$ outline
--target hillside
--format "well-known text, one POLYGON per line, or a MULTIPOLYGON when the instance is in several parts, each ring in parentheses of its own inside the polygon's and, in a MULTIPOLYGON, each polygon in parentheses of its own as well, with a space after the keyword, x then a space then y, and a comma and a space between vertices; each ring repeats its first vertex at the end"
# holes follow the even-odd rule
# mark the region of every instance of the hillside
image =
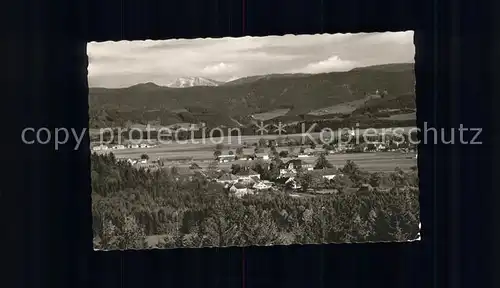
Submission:
POLYGON ((358 68, 350 71, 309 75, 305 74, 255 76, 243 78, 217 86, 199 86, 183 88, 162 87, 152 83, 139 84, 131 87, 118 89, 90 88, 89 98, 90 108, 90 124, 92 128, 108 126, 121 126, 127 122, 146 124, 153 122, 163 125, 169 125, 182 122, 198 123, 205 122, 210 126, 248 124, 258 119, 271 120, 274 116, 283 119, 294 119, 300 121, 306 113, 316 117, 330 117, 334 114, 356 114, 371 113, 388 108, 415 108, 414 80, 413 64, 392 64, 358 68), (377 91, 386 91, 383 97, 370 97, 377 91))

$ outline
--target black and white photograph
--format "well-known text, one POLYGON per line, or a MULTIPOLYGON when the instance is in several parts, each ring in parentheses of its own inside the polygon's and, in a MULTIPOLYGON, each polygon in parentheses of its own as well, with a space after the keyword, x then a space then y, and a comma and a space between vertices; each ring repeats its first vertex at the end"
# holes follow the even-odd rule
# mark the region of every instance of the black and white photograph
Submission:
POLYGON ((416 107, 413 31, 371 33, 294 35, 254 37, 91 42, 87 45, 88 67, 93 237, 95 250, 158 249, 382 242, 402 242, 419 240, 420 219, 416 107))

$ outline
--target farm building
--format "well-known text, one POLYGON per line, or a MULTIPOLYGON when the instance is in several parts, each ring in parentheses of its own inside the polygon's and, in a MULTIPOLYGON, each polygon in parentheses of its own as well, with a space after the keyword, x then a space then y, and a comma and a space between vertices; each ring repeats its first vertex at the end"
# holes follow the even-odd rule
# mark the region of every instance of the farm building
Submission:
POLYGON ((298 182, 294 177, 292 177, 288 179, 285 183, 285 185, 286 185, 291 188, 295 190, 297 189, 301 189, 301 185, 298 182))
POLYGON ((218 183, 225 184, 230 184, 235 183, 237 182, 239 178, 236 176, 230 173, 225 173, 216 180, 218 183))
POLYGON ((247 188, 246 186, 240 183, 236 183, 228 190, 234 194, 234 196, 235 196, 239 198, 245 195, 254 194, 252 190, 247 188))
POLYGON ((284 164, 283 168, 286 169, 296 169, 313 170, 313 165, 307 163, 301 159, 292 159, 290 160, 284 164))
POLYGON ((252 188, 258 190, 266 190, 271 188, 273 186, 269 183, 265 183, 267 182, 260 181, 260 182, 254 184, 252 188))
POLYGON ((109 149, 108 146, 104 145, 97 145, 99 146, 95 146, 91 149, 94 151, 108 150, 109 149))
POLYGON ((127 159, 127 162, 132 165, 133 165, 137 163, 137 160, 133 159, 129 159, 131 158, 127 159))
POLYGON ((255 158, 259 159, 268 160, 269 160, 269 155, 266 153, 255 153, 255 158))
POLYGON ((238 180, 244 181, 251 182, 259 181, 260 179, 260 174, 251 169, 243 169, 239 171, 233 176, 235 176, 239 179, 238 180))

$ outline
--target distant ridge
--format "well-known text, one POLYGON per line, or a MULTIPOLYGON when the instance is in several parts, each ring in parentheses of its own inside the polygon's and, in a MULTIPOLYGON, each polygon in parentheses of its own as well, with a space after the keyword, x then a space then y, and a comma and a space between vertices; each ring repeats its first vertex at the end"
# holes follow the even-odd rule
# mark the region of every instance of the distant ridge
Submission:
POLYGON ((203 122, 213 126, 221 125, 232 126, 246 125, 254 121, 253 117, 275 121, 277 119, 300 120, 301 115, 308 115, 316 117, 334 117, 328 114, 357 115, 376 115, 379 111, 415 108, 415 79, 412 62, 355 68, 351 71, 316 74, 275 74, 246 77, 225 83, 201 77, 185 77, 169 86, 162 86, 152 83, 144 83, 121 89, 89 88, 90 120, 93 127, 118 126, 127 121, 135 122, 156 121, 164 125, 183 122, 196 123, 203 122), (378 99, 368 99, 367 96, 375 94, 378 90, 386 95, 378 99))

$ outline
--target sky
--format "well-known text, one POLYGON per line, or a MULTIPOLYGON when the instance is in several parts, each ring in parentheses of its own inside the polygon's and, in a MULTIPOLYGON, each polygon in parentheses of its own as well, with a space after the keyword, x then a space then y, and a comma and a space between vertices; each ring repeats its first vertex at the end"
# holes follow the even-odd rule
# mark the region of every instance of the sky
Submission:
POLYGON ((393 63, 413 63, 415 52, 413 41, 413 31, 399 32, 340 34, 294 35, 257 37, 185 39, 106 42, 90 42, 87 46, 87 53, 89 58, 88 75, 90 87, 105 87, 112 88, 127 87, 141 83, 153 82, 159 85, 167 85, 181 77, 202 77, 220 81, 227 81, 249 76, 282 73, 320 73, 344 71, 357 67, 393 63))

